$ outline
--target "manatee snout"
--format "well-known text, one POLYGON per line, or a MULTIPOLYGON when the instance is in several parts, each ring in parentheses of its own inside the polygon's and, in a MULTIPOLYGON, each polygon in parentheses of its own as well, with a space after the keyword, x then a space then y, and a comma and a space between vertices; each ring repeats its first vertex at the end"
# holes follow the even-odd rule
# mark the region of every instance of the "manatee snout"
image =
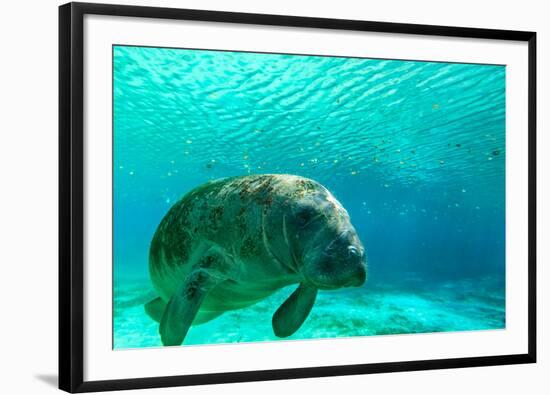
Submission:
POLYGON ((355 232, 351 231, 342 232, 342 233, 325 248, 321 259, 326 262, 321 262, 321 266, 330 267, 334 267, 335 276, 333 276, 332 285, 336 287, 355 287, 360 286, 366 281, 366 263, 364 249, 355 232))
POLYGON ((328 239, 329 241, 325 246, 320 249, 316 249, 313 253, 308 256, 309 264, 306 265, 306 278, 315 286, 320 289, 324 289, 328 290, 346 287, 358 287, 364 284, 366 280, 366 260, 364 248, 354 230, 342 232, 328 239))
POLYGON ((364 251, 356 246, 352 245, 347 246, 348 259, 349 261, 348 265, 351 269, 347 277, 347 282, 342 286, 349 287, 358 287, 364 284, 366 280, 366 265, 364 255, 364 251))

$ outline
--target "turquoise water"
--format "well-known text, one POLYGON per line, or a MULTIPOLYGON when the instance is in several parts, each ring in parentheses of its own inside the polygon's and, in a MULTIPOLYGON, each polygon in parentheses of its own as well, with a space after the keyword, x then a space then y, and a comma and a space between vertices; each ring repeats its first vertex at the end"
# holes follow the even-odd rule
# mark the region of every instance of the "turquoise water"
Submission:
MULTIPOLYGON (((148 249, 156 227, 171 205, 192 188, 214 179, 244 174, 289 173, 311 178, 326 186, 348 211, 368 255, 368 281, 362 288, 320 292, 307 322, 289 339, 300 339, 494 329, 505 328, 505 66, 228 52, 115 46, 113 50, 114 80, 114 215, 114 348, 161 346, 157 324, 144 313, 143 304, 156 297, 147 273, 148 249)), ((233 311, 191 329, 184 344, 199 344, 275 340, 271 327, 271 315, 293 290, 290 286, 249 308, 233 311)))

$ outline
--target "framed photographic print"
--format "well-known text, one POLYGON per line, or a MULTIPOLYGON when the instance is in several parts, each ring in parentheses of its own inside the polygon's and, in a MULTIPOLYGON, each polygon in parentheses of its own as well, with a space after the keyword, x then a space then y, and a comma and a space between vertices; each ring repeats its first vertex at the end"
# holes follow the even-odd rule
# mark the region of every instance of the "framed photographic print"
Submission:
POLYGON ((61 390, 79 392, 524 363, 536 362, 535 224, 536 34, 529 32, 99 4, 69 3, 59 8, 60 210, 59 382, 61 390))

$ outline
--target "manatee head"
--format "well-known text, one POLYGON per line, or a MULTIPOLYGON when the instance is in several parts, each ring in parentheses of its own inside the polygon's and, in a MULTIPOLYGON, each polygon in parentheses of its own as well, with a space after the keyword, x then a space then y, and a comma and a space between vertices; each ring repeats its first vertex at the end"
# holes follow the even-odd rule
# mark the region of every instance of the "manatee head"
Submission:
POLYGON ((297 178, 295 192, 285 219, 288 234, 292 242, 298 268, 306 282, 320 289, 334 289, 344 287, 362 286, 366 279, 366 260, 364 248, 346 210, 326 188, 314 181, 302 178, 297 178))

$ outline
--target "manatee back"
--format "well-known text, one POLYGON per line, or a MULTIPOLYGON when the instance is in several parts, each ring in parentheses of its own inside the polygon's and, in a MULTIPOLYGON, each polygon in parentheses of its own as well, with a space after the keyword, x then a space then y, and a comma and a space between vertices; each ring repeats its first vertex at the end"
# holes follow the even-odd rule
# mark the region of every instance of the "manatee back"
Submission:
POLYGON ((231 230, 231 226, 224 226, 224 220, 228 218, 228 213, 224 214, 227 206, 231 207, 231 190, 228 186, 232 179, 221 179, 204 184, 192 190, 186 194, 170 208, 159 224, 152 239, 149 252, 149 272, 156 289, 161 295, 165 293, 167 288, 175 288, 180 281, 184 278, 192 267, 195 249, 202 243, 214 242, 225 239, 218 233, 222 232, 226 235, 231 230))
POLYGON ((267 175, 242 176, 213 181, 202 185, 190 191, 171 207, 160 223, 152 239, 149 256, 149 270, 153 283, 160 294, 166 293, 167 289, 174 289, 187 274, 192 267, 197 248, 210 244, 216 244, 242 259, 252 260, 265 254, 262 243, 262 216, 271 210, 280 210, 285 203, 294 199, 314 187, 311 181, 300 177, 288 175, 267 175))

